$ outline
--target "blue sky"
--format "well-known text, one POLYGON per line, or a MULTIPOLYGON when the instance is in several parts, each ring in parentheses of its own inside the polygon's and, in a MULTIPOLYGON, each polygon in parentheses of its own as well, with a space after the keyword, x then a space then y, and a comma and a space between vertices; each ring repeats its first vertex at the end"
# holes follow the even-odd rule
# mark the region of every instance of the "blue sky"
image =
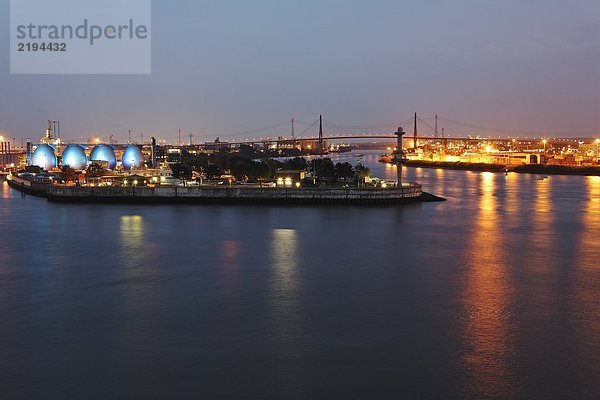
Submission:
MULTIPOLYGON (((328 132, 352 131, 339 126, 392 126, 418 112, 425 120, 437 112, 441 117, 510 131, 539 132, 562 136, 600 133, 600 2, 595 0, 485 0, 413 1, 391 0, 278 0, 189 0, 153 1, 152 52, 152 75, 144 76, 9 75, 9 0, 0 0, 0 130, 8 137, 41 137, 47 119, 60 119, 65 139, 111 134, 126 140, 128 129, 166 139, 176 140, 178 128, 200 140, 235 137, 231 134, 285 122, 293 115, 301 122, 312 122, 323 112, 328 132)), ((265 136, 288 135, 289 128, 265 132, 265 136)), ((448 123, 449 133, 466 133, 470 131, 448 123)))

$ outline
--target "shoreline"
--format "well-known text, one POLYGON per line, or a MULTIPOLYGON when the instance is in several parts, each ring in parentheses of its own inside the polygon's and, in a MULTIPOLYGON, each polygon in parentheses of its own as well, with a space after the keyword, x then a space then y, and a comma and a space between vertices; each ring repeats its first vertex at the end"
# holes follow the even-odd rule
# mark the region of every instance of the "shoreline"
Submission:
POLYGON ((506 171, 515 173, 528 174, 559 175, 592 176, 600 176, 600 167, 576 167, 553 165, 540 165, 534 164, 514 166, 509 166, 498 164, 472 163, 454 162, 425 161, 407 161, 404 165, 408 167, 420 168, 443 169, 482 172, 505 173, 506 171))
POLYGON ((98 188, 38 185, 34 188, 23 182, 18 182, 8 179, 10 187, 23 193, 46 199, 51 202, 76 203, 104 203, 145 204, 256 204, 311 205, 368 205, 377 206, 429 202, 442 202, 446 199, 422 191, 422 187, 415 184, 398 188, 264 188, 228 187, 145 187, 116 187, 98 188))

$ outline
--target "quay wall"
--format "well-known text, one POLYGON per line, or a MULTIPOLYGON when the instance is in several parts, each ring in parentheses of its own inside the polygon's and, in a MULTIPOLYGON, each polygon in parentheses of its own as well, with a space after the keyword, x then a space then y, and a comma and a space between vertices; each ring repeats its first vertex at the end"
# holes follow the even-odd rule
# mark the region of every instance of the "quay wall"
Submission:
POLYGON ((16 176, 9 176, 6 178, 10 187, 19 191, 23 193, 39 197, 46 197, 47 188, 51 185, 32 182, 25 179, 20 178, 16 176))
POLYGON ((274 188, 220 187, 106 187, 101 188, 52 186, 48 188, 47 196, 50 201, 67 202, 99 202, 103 203, 112 202, 145 202, 152 203, 169 202, 192 203, 293 203, 338 204, 395 204, 419 201, 423 194, 421 185, 414 184, 400 188, 274 188))

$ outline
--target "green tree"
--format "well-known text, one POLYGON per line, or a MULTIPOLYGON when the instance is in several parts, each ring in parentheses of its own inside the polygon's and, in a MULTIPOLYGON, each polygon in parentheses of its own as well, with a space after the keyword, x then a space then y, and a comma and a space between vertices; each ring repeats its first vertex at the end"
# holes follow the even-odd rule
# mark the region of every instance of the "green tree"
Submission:
POLYGON ((209 155, 205 154, 192 154, 184 150, 182 153, 182 163, 191 167, 197 170, 205 169, 208 165, 208 161, 209 155))
POLYGON ((263 162, 268 166, 269 170, 269 176, 267 177, 271 178, 275 176, 276 172, 277 171, 283 168, 283 163, 277 160, 272 159, 268 159, 263 162))
POLYGON ((335 166, 330 158, 316 158, 309 163, 309 169, 314 172, 319 179, 331 181, 335 181, 335 166))
POLYGON ((294 157, 296 158, 289 159, 284 162, 282 168, 288 170, 306 170, 308 165, 308 164, 305 158, 301 157, 294 157))
POLYGON ((371 176, 371 170, 367 167, 361 164, 359 164, 354 168, 355 170, 355 175, 354 179, 356 184, 358 184, 358 186, 362 186, 365 184, 365 180, 371 176))
POLYGON ((69 182, 78 180, 78 176, 77 175, 76 170, 68 166, 62 166, 60 174, 59 172, 59 177, 66 182, 69 182))
POLYGON ((240 144, 239 152, 240 156, 245 157, 251 159, 257 159, 262 157, 262 153, 258 150, 248 145, 242 144, 241 146, 240 144))
POLYGON ((208 178, 211 179, 223 175, 222 170, 215 164, 208 164, 205 170, 206 173, 208 178))
POLYGON ((192 178, 192 168, 188 165, 180 163, 176 163, 171 165, 171 169, 173 176, 174 177, 181 180, 188 180, 192 178))
POLYGON ((353 166, 349 163, 347 162, 343 162, 345 163, 337 163, 335 166, 335 174, 337 179, 346 180, 350 180, 354 178, 355 174, 355 170, 353 166))
POLYGON ((92 178, 104 176, 107 172, 99 163, 93 162, 88 166, 86 173, 86 176, 92 178))

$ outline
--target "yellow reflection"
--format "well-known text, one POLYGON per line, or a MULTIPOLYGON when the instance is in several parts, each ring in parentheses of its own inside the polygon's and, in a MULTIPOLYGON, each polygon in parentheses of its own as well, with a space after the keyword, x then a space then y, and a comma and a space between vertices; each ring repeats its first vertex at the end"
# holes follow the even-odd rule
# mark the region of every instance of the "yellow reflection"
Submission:
POLYGON ((543 272, 540 270, 547 269, 554 262, 554 258, 550 256, 554 246, 553 243, 554 232, 553 231, 554 215, 552 207, 551 190, 552 180, 547 179, 536 182, 535 187, 535 200, 532 212, 531 242, 536 246, 536 257, 530 261, 535 263, 534 267, 536 268, 537 272, 543 272))
POLYGON ((520 185, 522 180, 521 176, 513 173, 505 177, 505 188, 506 198, 504 206, 506 211, 512 216, 518 213, 520 204, 519 203, 519 191, 522 185, 520 185))
POLYGON ((277 290, 289 291, 294 290, 296 285, 297 251, 297 231, 288 229, 277 229, 273 231, 272 246, 272 260, 275 276, 274 282, 277 290))
POLYGON ((509 344, 508 339, 509 307, 509 283, 503 260, 505 256, 502 243, 501 220, 498 215, 498 202, 494 195, 495 187, 495 175, 491 173, 482 173, 480 179, 480 199, 474 225, 470 257, 468 264, 467 280, 464 301, 464 327, 469 346, 464 355, 464 361, 471 385, 479 388, 483 397, 501 397, 508 394, 502 391, 503 383, 509 374, 508 363, 509 344))
POLYGON ((277 392, 282 391, 278 397, 284 397, 288 387, 285 383, 291 376, 297 377, 301 382, 307 371, 304 365, 298 361, 291 363, 287 361, 292 356, 301 360, 304 351, 303 322, 299 295, 300 287, 298 275, 298 252, 299 248, 297 231, 288 229, 275 229, 272 234, 270 259, 273 273, 271 307, 271 319, 273 328, 274 350, 277 354, 276 359, 282 362, 275 362, 273 374, 277 392))
MULTIPOLYGON (((585 186, 587 194, 587 202, 582 219, 582 228, 579 235, 578 252, 578 258, 574 264, 575 268, 573 289, 574 293, 571 306, 571 313, 578 316, 574 321, 573 331, 578 338, 575 342, 582 344, 577 350, 581 352, 579 359, 585 367, 581 369, 582 373, 587 375, 585 381, 590 382, 597 382, 597 375, 593 372, 598 370, 597 360, 600 359, 600 322, 598 304, 598 282, 600 282, 600 177, 586 177, 585 186)), ((598 395, 590 392, 586 393, 591 398, 598 395)), ((591 389, 588 385, 587 389, 591 389)))
POLYGON ((551 205, 550 196, 550 190, 551 180, 543 180, 538 182, 536 186, 536 199, 535 206, 536 204, 535 210, 538 214, 541 213, 547 213, 551 210, 550 203, 551 205))
POLYGON ((144 257, 144 252, 145 248, 143 239, 144 227, 144 221, 142 216, 134 215, 136 216, 122 216, 120 220, 120 236, 124 255, 127 266, 138 265, 142 264, 144 257))
POLYGON ((387 180, 396 180, 397 178, 397 165, 389 163, 384 164, 386 167, 384 171, 384 178, 387 180))
POLYGON ((587 202, 586 211, 584 220, 586 229, 599 230, 600 228, 600 177, 596 176, 586 177, 587 202))
POLYGON ((143 217, 139 216, 121 216, 121 233, 123 237, 128 239, 132 241, 136 241, 140 239, 143 233, 143 217))
POLYGON ((446 179, 444 179, 446 172, 445 170, 440 168, 435 170, 435 178, 436 176, 435 184, 436 184, 435 188, 435 192, 440 194, 441 195, 445 195, 446 193, 446 179))
POLYGON ((532 217, 531 236, 530 234, 531 242, 537 247, 537 257, 530 261, 536 262, 534 266, 538 269, 545 269, 555 260, 550 256, 553 246, 552 240, 554 236, 552 229, 554 218, 554 214, 552 211, 551 188, 552 180, 547 179, 535 182, 535 201, 532 208, 532 217))
POLYGON ((2 187, 2 197, 3 199, 7 199, 10 198, 10 188, 8 184, 8 183, 4 182, 0 182, 0 186, 2 187))

